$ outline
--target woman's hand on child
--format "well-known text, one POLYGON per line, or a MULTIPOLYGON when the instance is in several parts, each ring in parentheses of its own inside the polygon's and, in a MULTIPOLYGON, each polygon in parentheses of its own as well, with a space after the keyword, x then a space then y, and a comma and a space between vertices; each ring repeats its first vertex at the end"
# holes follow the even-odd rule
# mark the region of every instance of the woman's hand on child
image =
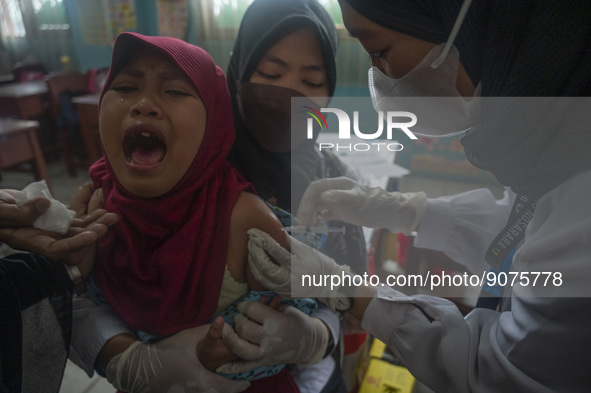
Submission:
POLYGON ((210 327, 205 338, 197 345, 197 355, 200 362, 206 369, 213 371, 218 367, 239 358, 236 355, 230 351, 222 339, 222 332, 224 328, 224 321, 222 317, 217 317, 213 322, 210 327))
POLYGON ((244 302, 238 304, 238 308, 242 313, 235 316, 235 331, 231 329, 223 329, 223 340, 231 351, 243 359, 218 367, 217 371, 229 374, 248 371, 261 366, 279 364, 288 364, 311 365, 321 360, 326 352, 328 346, 330 335, 328 327, 320 320, 309 316, 294 307, 281 305, 277 311, 266 305, 256 302, 244 302))
POLYGON ((131 393, 166 392, 200 393, 209 392, 225 392, 229 393, 240 392, 246 389, 251 385, 248 381, 234 381, 207 370, 200 361, 197 355, 197 348, 200 342, 206 339, 211 325, 203 325, 198 327, 187 329, 153 344, 148 344, 138 341, 131 345, 127 350, 111 359, 106 368, 107 379, 118 389, 131 393))
POLYGON ((102 189, 94 187, 93 183, 88 182, 78 188, 69 203, 68 208, 76 212, 76 218, 80 218, 86 216, 91 213, 104 207, 104 197, 102 189))
POLYGON ((69 249, 64 257, 66 263, 72 265, 77 265, 83 275, 86 277, 92 272, 96 256, 96 240, 107 232, 110 226, 117 222, 118 218, 116 214, 108 212, 103 209, 104 201, 104 196, 101 188, 95 189, 93 183, 88 183, 78 188, 68 207, 76 212, 76 217, 73 222, 67 235, 71 235, 71 239, 77 239, 78 245, 69 244, 72 248, 69 249))

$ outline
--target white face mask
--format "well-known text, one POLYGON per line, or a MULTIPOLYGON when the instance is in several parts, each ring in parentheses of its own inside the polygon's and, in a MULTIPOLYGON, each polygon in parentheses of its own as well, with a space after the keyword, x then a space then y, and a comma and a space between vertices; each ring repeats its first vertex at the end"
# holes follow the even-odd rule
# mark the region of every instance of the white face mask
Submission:
POLYGON ((460 95, 456 87, 457 73, 459 65, 459 54, 456 48, 452 45, 470 4, 472 0, 465 0, 447 42, 434 47, 418 65, 401 78, 395 79, 388 77, 376 67, 371 67, 368 73, 369 87, 374 107, 376 111, 385 113, 389 111, 408 111, 414 113, 417 117, 417 124, 413 126, 411 131, 416 134, 424 136, 448 136, 455 135, 476 127, 479 122, 480 102, 479 98, 480 84, 476 89, 473 99, 466 99, 460 95))

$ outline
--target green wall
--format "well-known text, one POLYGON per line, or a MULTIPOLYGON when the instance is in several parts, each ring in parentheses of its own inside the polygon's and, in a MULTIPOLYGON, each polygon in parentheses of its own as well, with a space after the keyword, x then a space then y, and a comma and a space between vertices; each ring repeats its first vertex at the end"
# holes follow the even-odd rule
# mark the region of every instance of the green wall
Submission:
MULTIPOLYGON (((110 62, 112 46, 85 45, 82 38, 82 31, 78 17, 79 13, 77 0, 64 0, 71 24, 71 34, 59 40, 42 37, 29 42, 33 54, 42 61, 53 71, 61 69, 60 56, 65 55, 70 57, 74 69, 84 72, 91 68, 99 68, 108 67, 110 62)), ((344 95, 364 96, 368 95, 367 86, 367 70, 370 65, 369 57, 358 42, 341 33, 341 40, 337 62, 337 94, 344 95)), ((201 17, 199 7, 194 6, 198 2, 191 2, 191 15, 188 36, 188 41, 202 47, 207 50, 221 67, 226 70, 234 43, 234 39, 205 39, 200 26, 201 17)), ((157 4, 155 0, 135 0, 137 20, 137 32, 148 35, 158 35, 158 28, 157 4)))
MULTIPOLYGON (((110 65, 112 46, 110 45, 105 46, 87 45, 83 42, 80 22, 77 17, 79 12, 78 7, 78 2, 75 0, 65 0, 65 2, 70 19, 72 32, 72 38, 71 38, 75 60, 75 65, 77 69, 83 72, 91 68, 104 68, 110 65)), ((147 35, 158 35, 158 24, 156 2, 155 0, 135 0, 135 8, 137 19, 137 32, 147 35)))

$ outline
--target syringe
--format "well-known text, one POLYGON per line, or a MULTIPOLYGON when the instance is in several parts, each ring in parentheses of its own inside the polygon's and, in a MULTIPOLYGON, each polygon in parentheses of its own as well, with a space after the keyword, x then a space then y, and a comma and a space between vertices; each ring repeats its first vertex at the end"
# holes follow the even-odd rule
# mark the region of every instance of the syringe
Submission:
POLYGON ((282 227, 281 230, 286 232, 297 233, 316 233, 320 234, 337 233, 345 233, 345 226, 338 227, 318 226, 289 226, 287 227, 282 227))

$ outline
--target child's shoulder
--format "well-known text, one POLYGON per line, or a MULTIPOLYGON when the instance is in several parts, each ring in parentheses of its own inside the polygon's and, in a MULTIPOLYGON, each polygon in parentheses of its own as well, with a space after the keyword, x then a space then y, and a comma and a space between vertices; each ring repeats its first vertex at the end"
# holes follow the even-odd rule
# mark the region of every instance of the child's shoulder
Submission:
POLYGON ((260 198, 250 192, 242 191, 238 196, 233 209, 232 214, 233 217, 244 219, 254 219, 259 214, 270 212, 270 210, 260 198))
POLYGON ((268 233, 281 243, 286 234, 280 230, 282 225, 272 210, 260 198, 253 194, 246 192, 242 192, 237 199, 232 212, 230 226, 234 230, 245 232, 252 228, 257 228, 268 233))
POLYGON ((261 199, 254 195, 247 192, 242 192, 236 200, 231 216, 230 223, 230 232, 228 248, 227 268, 232 278, 238 282, 247 282, 250 289, 261 290, 265 288, 257 283, 249 272, 246 265, 248 235, 247 231, 252 228, 256 228, 266 232, 284 247, 289 247, 289 241, 286 233, 281 230, 281 224, 274 214, 261 199))

